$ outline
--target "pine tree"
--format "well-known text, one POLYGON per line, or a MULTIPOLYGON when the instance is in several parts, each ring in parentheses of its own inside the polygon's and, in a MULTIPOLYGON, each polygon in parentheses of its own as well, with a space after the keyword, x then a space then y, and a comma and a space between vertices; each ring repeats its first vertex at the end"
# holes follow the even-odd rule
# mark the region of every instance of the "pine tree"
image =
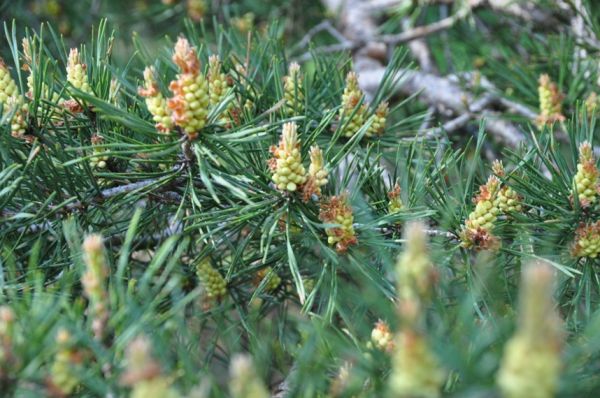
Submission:
POLYGON ((408 397, 547 397, 595 396, 600 389, 596 365, 600 359, 599 303, 600 203, 598 199, 600 11, 592 0, 519 2, 487 1, 389 1, 337 0, 220 2, 199 0, 79 1, 33 0, 1 5, 5 34, 0 57, 0 395, 10 397, 408 397))

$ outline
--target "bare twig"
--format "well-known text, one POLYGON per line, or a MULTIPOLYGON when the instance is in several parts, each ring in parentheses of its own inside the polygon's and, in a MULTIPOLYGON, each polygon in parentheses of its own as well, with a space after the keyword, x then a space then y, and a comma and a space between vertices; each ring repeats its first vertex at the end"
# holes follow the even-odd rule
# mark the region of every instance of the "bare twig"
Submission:
POLYGON ((308 31, 305 35, 292 49, 292 50, 304 48, 309 45, 314 36, 323 31, 329 32, 338 42, 343 43, 347 43, 348 41, 332 24, 330 20, 325 20, 320 23, 316 25, 308 31))
POLYGON ((427 109, 427 111, 419 128, 417 135, 424 135, 430 128, 436 109, 435 107, 431 106, 427 109))
MULTIPOLYGON (((440 31, 448 29, 471 13, 472 9, 467 7, 464 7, 453 15, 436 22, 428 25, 415 27, 409 30, 405 30, 403 33, 383 35, 378 37, 378 40, 389 44, 396 45, 408 42, 416 39, 421 38, 440 31)), ((473 5, 478 6, 479 4, 473 5)))
MULTIPOLYGON (((435 64, 429 48, 425 39, 423 38, 419 38, 409 42, 408 47, 410 51, 413 56, 417 61, 423 71, 430 73, 437 73, 437 68, 435 64)), ((405 31, 411 28, 411 23, 408 18, 404 18, 402 22, 402 26, 405 31)))
POLYGON ((304 53, 295 59, 298 62, 305 62, 313 58, 313 54, 322 54, 333 53, 342 51, 351 50, 357 48, 357 44, 350 42, 346 42, 342 43, 338 43, 319 47, 317 47, 310 51, 304 53))
POLYGON ((292 390, 291 385, 295 378, 298 371, 296 364, 294 363, 288 373, 284 380, 278 385, 275 392, 272 396, 272 398, 285 398, 289 397, 292 390))

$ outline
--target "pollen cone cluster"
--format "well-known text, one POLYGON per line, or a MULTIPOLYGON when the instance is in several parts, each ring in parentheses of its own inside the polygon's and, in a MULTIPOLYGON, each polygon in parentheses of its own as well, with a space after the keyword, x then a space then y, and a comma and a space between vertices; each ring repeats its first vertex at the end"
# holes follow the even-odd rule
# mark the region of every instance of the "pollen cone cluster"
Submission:
MULTIPOLYGON (((512 213, 517 213, 522 211, 522 199, 519 194, 510 187, 506 185, 502 185, 499 189, 495 204, 501 213, 509 215, 512 213)), ((492 169, 495 175, 500 178, 506 177, 504 167, 501 161, 495 160, 492 166, 492 169)))
POLYGON ((474 248, 493 250, 499 248, 500 242, 498 238, 493 235, 494 224, 500 211, 497 200, 500 189, 500 180, 495 176, 490 176, 486 184, 481 186, 478 195, 474 198, 475 208, 469 215, 460 233, 461 243, 463 247, 468 248, 476 247, 474 248))
POLYGON ((170 83, 169 88, 173 93, 173 97, 168 100, 167 104, 172 112, 172 117, 174 124, 178 126, 187 134, 190 139, 195 139, 201 130, 205 127, 207 120, 209 103, 208 82, 204 75, 201 73, 200 66, 196 51, 185 38, 181 37, 177 41, 172 59, 179 68, 180 72, 175 80, 170 83))
POLYGON ((349 72, 346 78, 346 85, 342 95, 341 106, 339 113, 339 118, 343 125, 343 135, 349 138, 353 136, 369 121, 370 113, 374 113, 371 117, 372 121, 365 134, 368 137, 383 134, 389 110, 387 103, 382 103, 376 108, 374 112, 369 109, 369 105, 364 102, 364 94, 358 84, 358 77, 355 72, 349 72))
POLYGON ((379 320, 375 325, 371 333, 371 342, 374 347, 382 351, 389 352, 393 352, 394 346, 393 335, 388 325, 385 321, 379 320))
POLYGON ((152 116, 158 131, 163 132, 168 132, 173 126, 171 111, 167 106, 167 101, 161 93, 155 78, 156 72, 153 66, 145 68, 143 73, 144 79, 144 87, 138 88, 138 93, 145 98, 145 102, 149 112, 152 116))
POLYGON ((328 237, 328 244, 335 247, 338 253, 343 253, 347 251, 350 246, 356 244, 358 240, 355 233, 353 225, 353 212, 351 207, 348 202, 348 198, 346 194, 337 196, 333 196, 322 203, 319 216, 320 220, 326 223, 338 225, 326 229, 326 233, 328 237))
POLYGON ((387 118, 389 111, 389 107, 387 102, 382 102, 377 108, 373 116, 373 120, 366 133, 366 137, 371 137, 375 135, 379 136, 383 134, 385 127, 387 118))
POLYGON ((11 135, 16 138, 24 138, 26 133, 27 125, 28 127, 27 118, 27 114, 28 110, 27 105, 23 102, 23 98, 19 96, 20 97, 13 97, 9 98, 6 108, 10 111, 14 113, 10 123, 11 131, 11 135))
POLYGON ((197 276, 201 281, 206 291, 206 294, 209 299, 220 300, 227 294, 227 283, 218 271, 211 266, 210 260, 207 258, 202 260, 197 267, 197 276))
POLYGON ((254 279, 254 283, 256 286, 260 285, 265 278, 268 278, 265 285, 265 291, 272 292, 276 290, 280 285, 282 281, 280 276, 273 272, 272 267, 267 267, 257 271, 254 279))
POLYGON ((1 57, 0 59, 0 105, 3 110, 3 114, 8 114, 12 113, 12 117, 9 121, 11 130, 11 135, 16 138, 23 138, 27 128, 27 107, 23 97, 19 92, 15 82, 11 76, 8 68, 1 57))
POLYGON ((6 112, 6 108, 8 104, 10 98, 20 97, 17 87, 15 82, 11 76, 7 66, 4 61, 0 57, 0 104, 2 104, 4 108, 4 112, 6 112))
MULTIPOLYGON (((208 75, 209 85, 210 107, 213 108, 218 107, 227 97, 231 80, 226 74, 222 72, 222 64, 218 55, 211 55, 209 58, 209 68, 208 75)), ((224 110, 222 109, 219 116, 219 122, 228 128, 231 127, 232 121, 230 115, 232 112, 234 105, 233 101, 228 103, 224 110)))
POLYGON ((579 161, 577 165, 577 172, 574 178, 573 185, 579 201, 582 207, 587 207, 596 202, 599 189, 599 177, 600 173, 596 164, 596 160, 593 153, 593 149, 590 143, 586 141, 579 146, 579 161))
POLYGON ((300 72, 300 66, 297 62, 290 63, 288 75, 284 77, 284 95, 286 110, 289 115, 299 114, 303 111, 304 99, 302 80, 302 76, 300 72))
POLYGON ((67 67, 67 81, 74 87, 84 92, 85 93, 92 94, 91 88, 89 84, 87 72, 87 65, 82 62, 78 48, 72 48, 69 53, 67 67))
POLYGON ((218 55, 211 55, 209 58, 209 74, 208 72, 210 105, 215 106, 219 104, 227 94, 228 88, 228 80, 226 75, 222 71, 222 67, 220 59, 218 55))
POLYGON ((551 267, 543 263, 535 263, 527 266, 523 273, 520 295, 519 316, 519 323, 515 333, 505 346, 504 353, 497 379, 498 386, 505 398, 549 398, 554 397, 557 389, 561 363, 560 354, 563 338, 561 321, 554 307, 553 294, 553 272, 551 267))
POLYGON ((583 257, 596 258, 600 253, 600 221, 593 222, 595 223, 581 225, 576 231, 575 236, 575 240, 571 249, 571 254, 575 257, 583 257))
POLYGON ((317 146, 312 146, 310 149, 310 163, 308 173, 308 179, 303 189, 303 198, 306 203, 313 195, 319 198, 322 196, 321 187, 325 186, 328 182, 328 172, 324 164, 324 159, 322 150, 317 146))
POLYGON ((388 214, 394 214, 400 212, 404 206, 402 200, 400 196, 401 190, 400 186, 396 183, 391 191, 389 191, 387 195, 389 200, 388 205, 388 214))
POLYGON ((280 141, 278 146, 272 146, 270 150, 273 156, 269 164, 272 174, 272 179, 278 190, 285 191, 294 192, 307 181, 307 176, 306 171, 301 161, 300 144, 298 137, 296 124, 292 122, 284 124, 280 141))
POLYGON ((104 149, 97 147, 104 141, 101 135, 96 134, 91 137, 91 141, 93 149, 92 150, 95 156, 91 157, 89 163, 90 167, 95 170, 104 170, 107 166, 107 162, 109 159, 108 155, 99 155, 104 152, 104 149))
POLYGON ((392 371, 388 383, 389 397, 439 397, 442 386, 445 380, 445 375, 435 356, 429 347, 424 329, 424 307, 431 292, 435 278, 435 271, 427 253, 426 237, 423 224, 413 223, 407 226, 405 234, 406 242, 406 248, 399 258, 396 269, 398 304, 398 309, 401 322, 400 330, 395 339, 392 360, 392 371))
POLYGON ((367 115, 368 108, 366 104, 361 102, 364 98, 364 94, 358 86, 358 78, 355 72, 349 72, 346 78, 346 85, 342 97, 341 109, 339 110, 340 119, 343 119, 344 127, 343 135, 347 137, 351 137, 355 135, 365 123, 367 115), (358 109, 359 104, 361 104, 358 109))
POLYGON ((540 129, 545 125, 551 125, 556 122, 560 122, 566 120, 562 112, 562 105, 563 95, 559 91, 557 86, 546 73, 540 76, 538 89, 540 108, 540 113, 536 121, 540 129))

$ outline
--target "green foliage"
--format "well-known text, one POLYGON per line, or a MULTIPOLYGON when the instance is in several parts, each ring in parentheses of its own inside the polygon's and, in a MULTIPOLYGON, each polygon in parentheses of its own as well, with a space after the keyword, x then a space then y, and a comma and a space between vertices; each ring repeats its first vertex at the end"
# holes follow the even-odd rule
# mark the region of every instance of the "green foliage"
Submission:
MULTIPOLYGON (((481 55, 487 59, 481 70, 508 98, 537 108, 537 78, 547 72, 566 95, 562 109, 567 121, 538 129, 533 121, 518 120, 528 135, 518 147, 499 151, 507 171, 497 179, 520 196, 522 211, 501 215, 490 232, 502 245, 492 254, 461 246, 461 232, 479 189, 494 172, 485 154, 493 150, 484 123, 466 128, 471 134, 451 142, 447 134, 425 138, 419 130, 426 115, 416 98, 396 99, 393 87, 411 65, 405 49, 394 52, 378 92, 372 97, 366 121, 350 139, 343 132, 367 99, 360 99, 350 114, 340 110, 346 75, 352 66, 346 55, 316 55, 301 67, 303 104, 290 111, 284 100, 284 81, 291 60, 282 37, 295 37, 299 32, 277 23, 249 34, 213 22, 212 28, 187 22, 184 35, 197 49, 203 75, 207 73, 210 55, 219 55, 230 86, 219 104, 210 109, 206 126, 193 138, 176 127, 165 133, 157 130, 144 98, 139 94, 145 66, 154 66, 157 89, 166 99, 173 96, 170 84, 181 72, 172 58, 174 39, 168 37, 161 45, 133 36, 134 53, 114 61, 115 35, 103 20, 79 49, 92 93, 77 89, 66 79, 69 50, 60 34, 48 24, 19 36, 16 23, 4 25, 8 46, 6 61, 22 95, 28 92, 27 76, 33 72, 33 86, 22 110, 3 105, 0 132, 0 302, 14 313, 14 324, 6 340, 0 313, 0 391, 7 396, 134 396, 141 383, 150 380, 173 396, 263 396, 286 380, 290 397, 386 396, 393 356, 371 344, 371 333, 378 319, 386 320, 392 331, 406 331, 406 314, 399 310, 396 258, 407 247, 400 231, 412 220, 426 222, 431 241, 426 252, 434 265, 436 282, 420 312, 419 329, 444 373, 443 396, 498 396, 497 376, 505 346, 516 328, 519 277, 528 262, 545 259, 557 277, 555 298, 565 331, 558 396, 594 396, 600 389, 597 368, 600 351, 598 258, 574 258, 572 248, 582 224, 591 224, 600 218, 600 200, 588 206, 572 193, 580 143, 598 141, 597 117, 582 104, 598 75, 597 64, 570 62, 576 40, 566 35, 520 38, 519 43, 538 63, 532 64, 504 45, 495 59, 486 58, 490 48, 468 44, 480 40, 468 24, 450 32, 466 41, 449 40, 462 63, 481 55), (320 146, 329 177, 320 194, 282 191, 273 184, 269 163, 286 122, 297 124, 302 163, 308 167, 311 146, 320 146), (85 237, 93 232, 103 235, 108 272, 104 295, 87 300, 85 237), (323 216, 332 197, 346 194, 352 212, 357 240, 343 251, 327 243, 328 231, 339 227, 336 219, 323 216), (391 104, 384 135, 367 137, 373 110, 387 100, 391 104), (25 135, 15 135, 10 125, 20 110, 27 116, 25 135), (398 183, 402 209, 389 212, 390 193, 398 183), (146 355, 142 372, 133 366, 136 347, 146 355), (90 303, 95 300, 105 306, 109 317, 100 319, 90 303), (247 358, 233 360, 238 353, 250 353, 256 374, 248 370, 247 358), (61 390, 60 380, 74 379, 76 387, 61 390), (31 60, 23 53, 22 36, 30 43, 31 60), (239 392, 241 382, 254 392, 239 392), (342 381, 343 368, 351 375, 342 381)), ((247 8, 266 18, 259 4, 244 3, 231 8, 247 8)), ((281 18, 298 8, 284 4, 272 14, 281 18)), ((167 5, 147 9, 160 19, 167 5)))

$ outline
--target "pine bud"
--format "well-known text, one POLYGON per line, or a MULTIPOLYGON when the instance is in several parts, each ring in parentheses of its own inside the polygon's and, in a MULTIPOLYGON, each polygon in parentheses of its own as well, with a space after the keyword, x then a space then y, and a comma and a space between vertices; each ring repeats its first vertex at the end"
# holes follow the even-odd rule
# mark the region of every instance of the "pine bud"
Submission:
POLYGON ((29 73, 26 80, 28 90, 26 94, 29 98, 33 98, 35 90, 34 78, 33 73, 33 63, 30 42, 25 36, 22 40, 23 64, 21 69, 29 73))
POLYGON ((289 115, 299 114, 303 112, 304 99, 302 79, 302 76, 300 72, 300 66, 297 62, 290 63, 288 75, 284 77, 284 96, 286 104, 286 110, 289 115))
POLYGON ((15 97, 20 97, 20 95, 15 82, 11 76, 8 68, 2 58, 0 58, 0 104, 4 105, 4 112, 6 112, 6 107, 9 103, 9 99, 15 97))
POLYGON ((445 379, 445 375, 434 356, 431 352, 425 338, 420 334, 410 329, 405 329, 399 333, 396 340, 394 353, 392 359, 392 371, 389 380, 390 397, 401 398, 435 398, 441 396, 440 391, 445 379))
POLYGON ((596 258, 600 253, 600 221, 596 221, 595 223, 580 226, 575 233, 575 240, 573 245, 571 248, 571 254, 575 257, 583 257, 596 258))
POLYGON ((10 342, 12 340, 15 320, 15 315, 12 309, 6 305, 2 305, 0 308, 0 345, 3 346, 6 341, 10 342))
POLYGON ((382 135, 385 129, 386 121, 389 111, 389 107, 387 102, 382 102, 377 108, 373 116, 373 120, 366 133, 366 137, 370 137, 374 135, 378 136, 382 135))
MULTIPOLYGON (((49 85, 43 81, 40 84, 40 91, 36 92, 36 83, 38 79, 39 65, 39 61, 34 64, 32 53, 36 50, 35 45, 36 42, 27 38, 22 39, 23 63, 21 69, 29 73, 26 80, 27 88, 26 97, 33 99, 38 97, 41 99, 45 99, 55 104, 59 103, 61 99, 58 93, 54 93, 49 85)), ((43 109, 40 113, 44 112, 42 103, 40 103, 40 109, 43 109)))
POLYGON ((321 187, 328 183, 328 172, 324 165, 323 151, 317 146, 312 146, 310 149, 310 163, 308 173, 308 179, 303 190, 303 200, 307 203, 313 194, 318 198, 322 195, 321 187))
POLYGON ((108 98, 110 103, 116 105, 118 100, 118 95, 121 89, 121 85, 120 84, 116 78, 112 78, 110 84, 109 89, 109 93, 108 98))
POLYGON ((255 16, 253 12, 249 12, 239 17, 235 17, 231 19, 231 24, 242 33, 245 34, 249 32, 253 28, 255 24, 255 16))
POLYGON ((498 385, 505 398, 549 398, 554 397, 557 388, 560 370, 560 354, 563 337, 560 319, 554 308, 553 293, 553 272, 550 266, 543 263, 535 263, 527 266, 523 273, 521 288, 519 310, 519 324, 514 336, 507 342, 497 379, 498 385))
POLYGON ((88 94, 92 94, 92 91, 88 81, 87 70, 87 65, 84 63, 82 63, 79 52, 77 48, 71 48, 68 58, 67 69, 67 81, 74 87, 88 94))
POLYGON ((343 135, 347 137, 351 137, 355 135, 365 123, 367 109, 367 105, 363 103, 357 110, 356 108, 364 98, 364 94, 360 89, 358 85, 358 78, 355 72, 349 72, 346 78, 346 85, 342 97, 341 108, 339 112, 339 118, 344 124, 344 130, 343 135))
POLYGON ((357 238, 353 226, 353 212, 351 207, 348 203, 348 199, 346 193, 338 196, 333 196, 321 204, 319 219, 326 223, 339 225, 325 230, 328 237, 328 244, 335 247, 338 253, 343 253, 347 251, 348 247, 357 243, 357 238))
POLYGON ((393 334, 392 334, 388 325, 385 321, 378 320, 373 329, 371 333, 371 341, 375 348, 387 352, 392 352, 394 348, 393 334))
POLYGON ((200 65, 195 48, 191 47, 187 39, 180 37, 176 43, 173 58, 174 63, 180 68, 181 73, 177 75, 177 79, 171 82, 169 88, 173 92, 174 96, 167 101, 167 105, 172 111, 172 117, 175 124, 183 129, 190 139, 195 139, 200 131, 204 128, 207 122, 209 100, 208 83, 204 76, 200 70, 200 65))
MULTIPOLYGON (((235 63, 235 72, 240 83, 240 88, 244 88, 242 92, 250 93, 251 91, 250 77, 248 74, 247 66, 240 63, 235 63)), ((248 98, 244 99, 242 95, 238 95, 238 101, 240 104, 243 100, 243 109, 239 107, 234 107, 231 111, 234 124, 239 124, 241 116, 244 110, 251 111, 253 108, 253 102, 248 98)))
POLYGON ((413 222, 407 226, 405 232, 406 248, 398 259, 396 270, 398 305, 399 314, 401 318, 401 329, 396 338, 392 361, 392 371, 389 381, 390 396, 397 397, 438 397, 445 378, 444 373, 428 346, 425 336, 418 330, 424 318, 422 304, 431 294, 432 286, 436 278, 436 273, 427 253, 427 238, 423 224, 413 222))
POLYGON ((562 106, 563 94, 559 92, 557 85, 551 81, 549 76, 546 74, 540 75, 538 88, 540 107, 540 113, 537 119, 538 128, 541 128, 545 125, 551 125, 557 122, 565 121, 565 117, 562 114, 562 106))
MULTIPOLYGON (((55 104, 62 104, 63 100, 58 93, 54 92, 51 87, 45 82, 41 81, 41 76, 39 72, 39 60, 34 60, 32 55, 36 50, 35 46, 36 42, 27 38, 23 38, 22 43, 23 59, 22 70, 29 72, 26 79, 27 87, 27 91, 24 96, 30 99, 46 100, 44 101, 38 101, 38 115, 49 114, 48 110, 52 110, 55 104), (46 102, 53 103, 50 105, 46 102), (36 83, 40 84, 36 87, 36 83)), ((27 116, 28 110, 26 106, 23 106, 20 111, 13 120, 12 131, 13 136, 19 138, 23 138, 25 134, 25 130, 27 126, 27 116)), ((51 118, 55 120, 60 120, 60 116, 52 114, 51 118)), ((24 104, 24 98, 20 99, 24 104)))
POLYGON ((490 176, 486 184, 481 186, 478 195, 474 198, 475 208, 469 215, 460 234, 463 247, 468 248, 475 247, 481 249, 495 250, 499 248, 500 243, 498 239, 493 235, 492 231, 499 212, 500 211, 497 205, 497 199, 500 186, 500 182, 498 178, 494 176, 490 176))
POLYGON ((579 146, 579 161, 577 165, 577 172, 574 178, 573 184, 579 201, 582 207, 587 207, 596 202, 599 188, 599 177, 600 173, 596 164, 596 160, 594 156, 592 147, 590 143, 586 141, 579 146))
POLYGON ((232 358, 230 366, 230 376, 229 387, 232 398, 268 398, 271 396, 264 384, 255 371, 256 367, 254 366, 250 357, 246 355, 238 354, 232 358))
POLYGON ((138 336, 128 344, 126 351, 126 363, 127 361, 126 371, 121 379, 121 384, 132 386, 137 384, 142 381, 154 379, 160 375, 161 371, 160 366, 151 355, 151 342, 146 336, 138 336))
POLYGON ((404 206, 401 197, 400 198, 401 189, 398 183, 396 183, 391 191, 389 191, 387 195, 389 200, 388 205, 388 214, 394 214, 400 212, 404 206))
POLYGON ((130 398, 179 398, 183 396, 171 387, 171 381, 164 377, 158 377, 153 379, 142 381, 134 385, 134 386, 131 392, 130 398))
POLYGON ((330 389, 330 396, 336 398, 344 395, 344 393, 348 388, 351 381, 351 376, 352 364, 346 360, 339 369, 334 379, 331 384, 330 389))
POLYGON ((591 92, 586 99, 584 104, 585 104, 586 109, 587 113, 587 116, 590 117, 594 114, 597 114, 600 103, 600 98, 598 98, 598 96, 596 92, 591 92))
POLYGON ((206 291, 208 298, 212 300, 220 300, 224 298, 227 293, 227 284, 225 280, 217 270, 213 268, 208 258, 203 259, 197 267, 197 276, 201 281, 206 291))
POLYGON ((260 285, 265 278, 269 278, 267 279, 264 289, 268 292, 272 292, 276 290, 281 284, 282 281, 278 274, 273 271, 272 267, 267 267, 257 271, 254 279, 254 283, 256 286, 260 285))
POLYGON ((205 0, 187 0, 187 13, 190 19, 196 22, 200 22, 206 14, 207 9, 207 5, 205 0))
POLYGON ((138 88, 138 93, 145 98, 146 105, 156 125, 157 130, 161 132, 167 132, 171 129, 173 124, 171 112, 167 105, 167 101, 162 94, 155 79, 156 72, 154 67, 150 66, 145 68, 143 73, 144 77, 144 87, 138 88))
POLYGON ((411 222, 406 226, 404 234, 406 243, 406 247, 397 260, 396 269, 397 294, 400 300, 415 300, 419 301, 429 296, 436 276, 436 271, 428 256, 427 243, 427 238, 423 224, 416 222, 411 222))
POLYGON ((85 294, 89 301, 88 311, 92 321, 92 327, 96 339, 102 341, 109 316, 108 301, 108 293, 106 289, 106 280, 108 276, 109 270, 104 253, 104 246, 100 235, 94 234, 86 237, 83 243, 84 260, 86 265, 86 270, 82 278, 82 282, 85 294))
POLYGON ((127 346, 126 357, 127 364, 126 371, 120 380, 122 384, 132 387, 130 398, 178 398, 182 396, 175 390, 170 387, 171 382, 165 377, 161 375, 161 367, 151 355, 151 341, 144 336, 138 336, 127 346))
POLYGON ((74 343, 72 336, 66 329, 61 329, 57 332, 56 339, 56 343, 58 348, 51 366, 50 373, 50 378, 51 388, 60 394, 67 395, 71 394, 76 388, 80 382, 77 371, 77 367, 80 366, 83 359, 81 354, 73 347, 74 343))
POLYGON ((292 122, 284 124, 280 141, 278 146, 272 146, 269 151, 273 154, 273 158, 269 162, 269 166, 273 174, 272 179, 279 190, 293 192, 305 183, 307 179, 306 171, 301 162, 300 145, 300 141, 298 137, 296 124, 292 122))
POLYGON ((8 376, 12 371, 15 366, 15 364, 18 360, 13 353, 13 349, 15 333, 15 315, 13 311, 10 307, 4 305, 0 307, 0 385, 5 380, 9 378, 8 376))

